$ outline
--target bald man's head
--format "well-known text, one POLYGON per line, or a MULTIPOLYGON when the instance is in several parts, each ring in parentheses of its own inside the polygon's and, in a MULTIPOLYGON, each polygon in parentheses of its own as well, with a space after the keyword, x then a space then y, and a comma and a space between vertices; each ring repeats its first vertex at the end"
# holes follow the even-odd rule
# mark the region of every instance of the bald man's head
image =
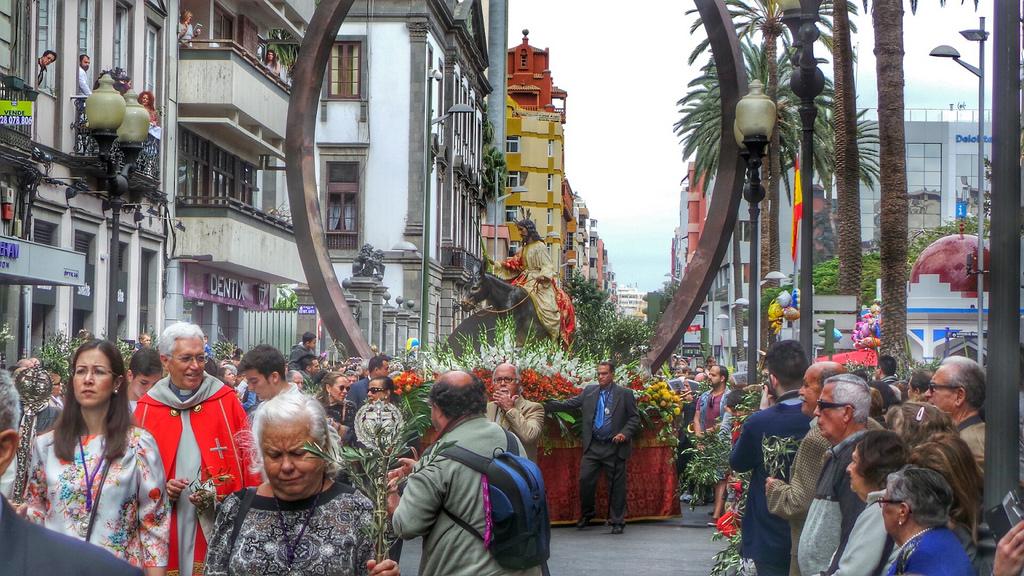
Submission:
POLYGON ((450 371, 441 375, 431 388, 430 399, 433 406, 438 409, 446 419, 451 420, 481 415, 485 413, 487 400, 485 387, 482 381, 473 374, 462 371, 450 371))
POLYGON ((802 411, 805 415, 813 417, 817 401, 821 394, 824 381, 833 376, 847 372, 844 366, 836 362, 830 361, 821 361, 813 364, 806 369, 803 379, 803 384, 800 389, 800 395, 803 400, 802 411))

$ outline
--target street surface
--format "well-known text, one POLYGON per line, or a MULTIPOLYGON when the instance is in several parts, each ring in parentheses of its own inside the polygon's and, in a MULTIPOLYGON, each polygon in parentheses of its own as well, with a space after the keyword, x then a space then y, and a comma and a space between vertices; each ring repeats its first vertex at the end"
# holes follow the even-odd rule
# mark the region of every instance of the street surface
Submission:
MULTIPOLYGON (((724 541, 711 542, 712 528, 705 526, 711 507, 699 507, 691 512, 684 503, 683 517, 665 521, 628 523, 622 536, 610 536, 610 527, 595 525, 584 531, 577 531, 573 526, 552 528, 552 557, 548 564, 552 576, 579 576, 639 574, 658 576, 707 576, 713 564, 712 558, 724 545, 724 541)), ((422 540, 418 539, 405 544, 401 560, 402 576, 417 576, 422 540)))

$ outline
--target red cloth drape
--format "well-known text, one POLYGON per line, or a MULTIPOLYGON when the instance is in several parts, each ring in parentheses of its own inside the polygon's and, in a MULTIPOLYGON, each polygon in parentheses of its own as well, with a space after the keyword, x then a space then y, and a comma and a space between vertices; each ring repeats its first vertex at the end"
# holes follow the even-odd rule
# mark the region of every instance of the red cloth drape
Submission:
MULTIPOLYGON (((632 454, 627 464, 627 520, 662 519, 680 515, 680 502, 676 494, 675 447, 657 444, 652 433, 644 432, 635 442, 632 454)), ((548 499, 549 515, 552 524, 563 524, 575 522, 581 515, 578 488, 581 446, 567 446, 559 437, 554 443, 560 446, 539 450, 538 464, 543 474, 548 499)), ((596 498, 596 520, 605 519, 608 509, 608 493, 606 480, 603 474, 599 479, 596 498)), ((545 432, 550 439, 558 432, 549 429, 545 432)))

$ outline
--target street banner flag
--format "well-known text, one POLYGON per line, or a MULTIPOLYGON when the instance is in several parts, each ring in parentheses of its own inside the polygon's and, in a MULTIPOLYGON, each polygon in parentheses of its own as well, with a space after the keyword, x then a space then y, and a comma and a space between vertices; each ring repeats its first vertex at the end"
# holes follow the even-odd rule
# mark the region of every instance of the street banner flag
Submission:
POLYGON ((794 164, 795 170, 794 202, 793 207, 793 217, 791 235, 791 258, 795 264, 797 260, 798 240, 800 224, 803 214, 803 203, 799 159, 796 159, 794 164))

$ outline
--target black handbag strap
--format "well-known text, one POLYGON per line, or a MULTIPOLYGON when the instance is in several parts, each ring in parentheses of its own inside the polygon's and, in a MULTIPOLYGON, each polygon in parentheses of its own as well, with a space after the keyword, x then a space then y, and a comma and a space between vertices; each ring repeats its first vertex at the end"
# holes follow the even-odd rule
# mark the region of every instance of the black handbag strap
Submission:
POLYGON ((232 550, 236 541, 242 525, 256 495, 257 488, 251 487, 236 492, 240 500, 239 508, 235 516, 232 530, 229 542, 228 551, 232 550))
POLYGON ((105 459, 104 466, 104 470, 101 476, 96 496, 89 514, 89 518, 85 537, 85 541, 89 543, 95 523, 96 517, 100 502, 105 481, 110 469, 110 461, 105 459))

